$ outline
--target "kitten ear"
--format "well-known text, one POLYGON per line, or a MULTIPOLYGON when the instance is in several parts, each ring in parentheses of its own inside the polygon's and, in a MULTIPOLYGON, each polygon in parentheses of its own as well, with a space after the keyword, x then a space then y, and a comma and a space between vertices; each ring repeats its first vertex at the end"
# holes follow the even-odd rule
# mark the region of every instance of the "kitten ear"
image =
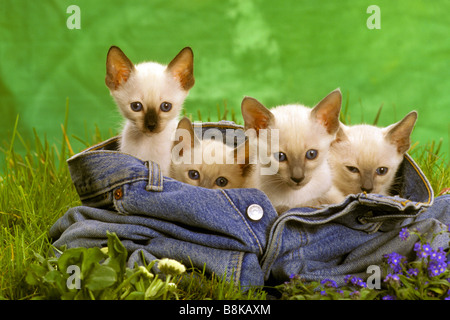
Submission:
POLYGON ((339 118, 341 106, 342 96, 341 92, 338 88, 329 94, 323 99, 312 109, 311 113, 311 117, 317 121, 324 126, 329 134, 335 134, 339 128, 340 123, 339 118))
POLYGON ((193 149, 195 144, 198 142, 198 138, 196 136, 191 122, 187 117, 183 117, 179 122, 177 128, 177 137, 179 140, 175 142, 175 145, 181 144, 180 156, 184 155, 183 154, 183 150, 189 150, 193 149), (179 131, 179 129, 181 129, 184 131, 179 131))
POLYGON ((348 138, 344 131, 344 127, 342 123, 340 123, 338 130, 336 134, 336 138, 335 138, 334 142, 339 143, 339 142, 348 141, 348 138))
POLYGON ((117 90, 121 85, 127 81, 131 73, 134 69, 134 65, 121 50, 121 49, 115 46, 111 46, 109 50, 107 55, 106 66, 106 73, 105 82, 110 90, 117 90))
POLYGON ((254 129, 258 135, 259 129, 264 129, 268 128, 272 123, 273 125, 274 118, 273 114, 257 100, 253 98, 249 97, 245 97, 241 104, 241 110, 245 125, 245 130, 250 129, 254 129))
POLYGON ((166 71, 171 73, 177 80, 180 84, 183 89, 187 91, 191 89, 195 82, 193 71, 193 52, 190 47, 186 47, 180 51, 177 55, 168 65, 166 71))
POLYGON ((413 111, 408 114, 400 121, 387 127, 386 132, 385 138, 397 147, 397 151, 401 154, 408 151, 410 147, 410 136, 414 127, 415 123, 417 119, 417 111, 413 111))

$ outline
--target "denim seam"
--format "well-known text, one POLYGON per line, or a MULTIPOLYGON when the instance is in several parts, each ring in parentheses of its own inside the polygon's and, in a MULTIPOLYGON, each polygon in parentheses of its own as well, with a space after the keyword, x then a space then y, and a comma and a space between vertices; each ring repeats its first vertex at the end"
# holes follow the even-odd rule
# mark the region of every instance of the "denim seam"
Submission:
POLYGON ((201 122, 203 123, 194 122, 193 125, 196 128, 210 128, 229 129, 240 130, 244 130, 244 126, 230 123, 226 122, 222 123, 210 122, 201 122))
POLYGON ((238 259, 236 271, 235 281, 235 285, 238 285, 240 282, 241 278, 242 264, 243 264, 244 252, 238 252, 238 259))
POLYGON ((420 177, 426 188, 428 192, 428 201, 423 203, 431 205, 433 202, 434 198, 434 194, 432 189, 429 185, 429 181, 428 183, 427 179, 424 179, 424 175, 420 168, 417 167, 415 163, 410 157, 408 154, 405 154, 405 157, 404 157, 411 165, 415 170, 420 177))
MULTIPOLYGON (((275 250, 276 254, 273 255, 271 260, 270 261, 270 268, 268 268, 268 271, 271 270, 271 267, 275 261, 278 256, 281 244, 282 234, 282 229, 278 234, 276 242, 276 245, 275 250)), ((285 223, 283 223, 283 231, 285 227, 285 223)))
POLYGON ((244 252, 232 252, 232 256, 231 259, 230 264, 227 269, 227 280, 230 281, 232 276, 233 277, 233 281, 236 286, 239 283, 241 275, 242 265, 244 252))
POLYGON ((80 200, 82 201, 99 196, 100 195, 111 191, 117 188, 126 184, 128 184, 140 181, 147 181, 148 177, 132 177, 134 178, 123 180, 122 180, 111 185, 104 189, 102 189, 94 193, 90 193, 82 195, 79 195, 80 200))
POLYGON ((114 207, 116 211, 120 214, 126 215, 128 213, 126 213, 124 208, 123 205, 123 201, 114 199, 114 207))
POLYGON ((120 136, 114 136, 116 137, 112 137, 102 142, 92 146, 88 147, 84 149, 79 153, 75 155, 68 159, 68 161, 78 156, 86 153, 90 151, 97 151, 112 143, 117 142, 119 139, 120 141, 120 136))
POLYGON ((290 256, 292 261, 301 261, 301 255, 302 257, 301 250, 305 244, 304 234, 303 230, 302 232, 303 227, 301 228, 299 228, 299 244, 299 248, 291 251, 291 255, 290 256))
MULTIPOLYGON (((413 207, 416 209, 418 209, 424 206, 428 206, 428 203, 424 202, 416 202, 406 199, 398 200, 389 198, 389 199, 384 198, 383 200, 383 204, 388 204, 396 207, 397 209, 402 210, 406 208, 407 207, 413 207)), ((359 196, 358 199, 359 203, 368 206, 374 207, 378 207, 380 203, 378 202, 382 199, 376 199, 370 198, 366 196, 359 196)))
POLYGON ((275 247, 272 249, 268 246, 265 256, 263 256, 262 262, 263 262, 261 266, 264 273, 264 278, 267 279, 269 275, 268 273, 271 271, 271 267, 278 256, 279 250, 281 244, 280 243, 281 236, 285 227, 285 222, 287 221, 282 221, 277 227, 277 230, 274 232, 276 240, 272 237, 270 241, 272 244, 274 239, 275 241, 275 247), (264 271, 264 266, 266 266, 266 271, 264 271), (278 229, 281 228, 281 230, 278 229))
POLYGON ((378 230, 382 225, 384 221, 380 221, 376 222, 373 222, 369 224, 367 224, 368 228, 361 230, 368 234, 372 234, 378 231, 378 230))
POLYGON ((253 236, 253 237, 257 244, 259 249, 260 254, 264 253, 263 252, 263 248, 256 235, 253 231, 251 227, 247 222, 245 218, 241 212, 235 205, 231 199, 227 194, 224 189, 220 189, 220 190, 224 195, 228 201, 235 210, 239 215, 246 226, 247 228, 253 236))
POLYGON ((148 183, 146 187, 147 192, 148 191, 154 191, 159 192, 163 191, 163 180, 162 173, 160 169, 158 164, 153 162, 146 162, 146 166, 147 166, 149 172, 148 179, 148 183), (156 184, 154 182, 155 178, 154 177, 157 179, 156 184))
MULTIPOLYGON (((304 213, 292 212, 284 215, 280 218, 287 221, 292 220, 309 225, 319 225, 327 223, 346 215, 350 212, 344 210, 339 212, 324 216, 320 216, 320 214, 326 213, 330 207, 326 207, 319 210, 309 213, 304 213), (320 219, 314 219, 319 215, 320 219)), ((350 207, 348 206, 345 208, 347 209, 350 207)), ((356 205, 354 202, 352 205, 356 205)), ((281 222, 280 220, 277 221, 281 222)))
POLYGON ((361 216, 359 220, 363 223, 367 223, 382 222, 388 219, 407 218, 413 218, 417 217, 420 213, 422 213, 424 209, 423 209, 413 214, 397 214, 381 215, 373 217, 367 217, 361 216))

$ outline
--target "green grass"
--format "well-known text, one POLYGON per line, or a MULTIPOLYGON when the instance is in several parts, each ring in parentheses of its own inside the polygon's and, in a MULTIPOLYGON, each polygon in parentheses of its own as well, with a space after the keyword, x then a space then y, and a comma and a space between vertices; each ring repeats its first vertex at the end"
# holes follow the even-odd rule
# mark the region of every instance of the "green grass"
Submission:
MULTIPOLYGON (((52 145, 45 138, 41 139, 35 130, 34 141, 25 141, 16 129, 19 118, 17 118, 14 131, 9 141, 0 150, 5 156, 5 165, 0 178, 0 299, 32 299, 42 294, 37 287, 27 284, 26 277, 33 264, 39 263, 39 257, 50 260, 52 256, 51 245, 48 235, 48 230, 69 208, 81 204, 74 189, 65 160, 79 150, 72 150, 71 141, 80 140, 87 146, 108 138, 100 136, 99 129, 83 138, 69 136, 66 132, 67 116, 62 127, 61 141, 52 145), (20 155, 14 151, 17 146, 27 151, 20 155)), ((228 283, 222 278, 206 275, 204 270, 193 270, 177 282, 177 297, 181 299, 267 299, 266 291, 258 289, 243 292, 238 286, 228 283)), ((411 154, 428 177, 436 194, 443 188, 450 186, 450 169, 446 155, 442 154, 440 143, 431 142, 425 145, 414 145, 411 154)), ((230 119, 233 115, 218 108, 217 119, 230 119)), ((289 298, 289 290, 281 289, 284 298, 289 298)), ((216 121, 215 117, 208 116, 208 120, 216 121)), ((299 292, 294 290, 293 296, 297 296, 299 292)))

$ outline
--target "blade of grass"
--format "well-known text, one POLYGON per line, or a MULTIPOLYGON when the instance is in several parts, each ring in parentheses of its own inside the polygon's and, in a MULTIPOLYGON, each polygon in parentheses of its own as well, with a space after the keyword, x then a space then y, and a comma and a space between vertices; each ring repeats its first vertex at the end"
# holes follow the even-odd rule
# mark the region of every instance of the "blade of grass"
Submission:
MULTIPOLYGON (((63 134, 61 146, 60 161, 59 165, 60 169, 65 165, 66 143, 65 137, 65 133, 63 130, 63 134)), ((69 98, 66 98, 65 114, 64 119, 64 128, 68 129, 68 125, 69 107, 69 98)))
POLYGON ((383 102, 379 108, 373 123, 374 126, 377 126, 379 119, 384 103, 383 102))

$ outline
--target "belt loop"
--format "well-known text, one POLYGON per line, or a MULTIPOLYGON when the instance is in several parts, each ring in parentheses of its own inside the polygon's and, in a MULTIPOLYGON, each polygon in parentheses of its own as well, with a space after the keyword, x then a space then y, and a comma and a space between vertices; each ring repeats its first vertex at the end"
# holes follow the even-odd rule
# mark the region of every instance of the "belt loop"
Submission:
POLYGON ((146 165, 148 168, 149 174, 148 179, 148 183, 146 187, 147 192, 148 191, 155 191, 159 192, 163 191, 163 176, 159 166, 156 162, 150 161, 146 161, 146 165))

